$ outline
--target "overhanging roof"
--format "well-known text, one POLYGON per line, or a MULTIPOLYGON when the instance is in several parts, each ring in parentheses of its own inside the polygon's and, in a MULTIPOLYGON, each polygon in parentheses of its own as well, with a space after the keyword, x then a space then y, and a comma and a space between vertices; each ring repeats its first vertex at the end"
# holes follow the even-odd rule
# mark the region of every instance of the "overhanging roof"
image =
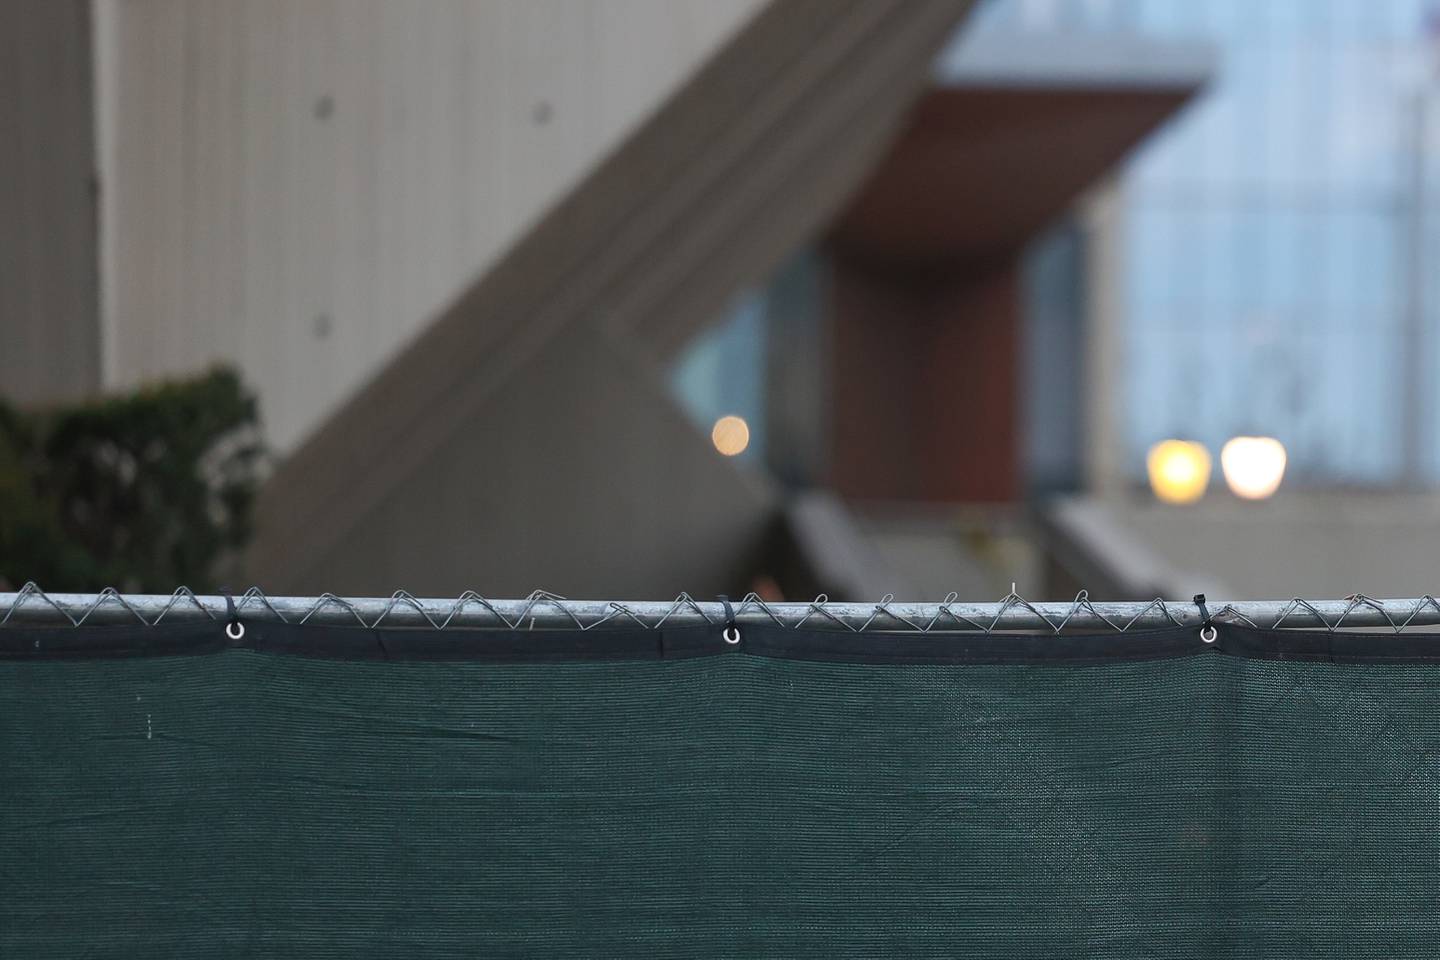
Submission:
POLYGON ((1007 256, 1051 221, 1194 95, 1208 77, 1208 49, 1191 44, 1152 43, 1135 39, 1105 43, 1090 38, 1010 37, 983 33, 948 52, 937 72, 940 82, 912 109, 909 125, 833 227, 829 238, 839 254, 877 264, 901 267, 941 266, 1007 256))

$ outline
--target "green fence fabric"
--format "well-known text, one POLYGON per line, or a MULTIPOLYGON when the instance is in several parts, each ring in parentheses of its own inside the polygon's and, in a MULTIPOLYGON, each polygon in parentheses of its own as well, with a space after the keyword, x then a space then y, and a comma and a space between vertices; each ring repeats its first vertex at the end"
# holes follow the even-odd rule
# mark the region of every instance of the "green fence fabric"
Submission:
POLYGON ((546 639, 524 654, 488 660, 479 649, 524 651, 524 634, 440 640, 435 632, 296 630, 228 648, 211 628, 0 632, 0 957, 472 957, 1429 958, 1440 952, 1440 670, 1428 660, 1429 638, 1280 638, 1224 626, 1220 644, 1202 645, 1192 629, 1131 638, 895 639, 747 629, 747 643, 730 648, 712 631, 618 631, 546 639))

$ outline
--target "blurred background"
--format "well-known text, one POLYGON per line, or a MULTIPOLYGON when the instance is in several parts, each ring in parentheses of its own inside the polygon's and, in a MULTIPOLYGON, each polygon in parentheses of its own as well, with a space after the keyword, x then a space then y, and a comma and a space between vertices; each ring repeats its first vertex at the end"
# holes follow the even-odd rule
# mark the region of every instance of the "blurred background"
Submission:
POLYGON ((769 598, 992 599, 1015 587, 1029 599, 1186 597, 1413 596, 1433 592, 1440 527, 1440 272, 1432 270, 1440 201, 1440 10, 1423 0, 216 0, 13 0, 0 6, 0 582, 156 591, 230 583, 293 593, 523 596, 539 586, 573 597, 632 599, 756 591, 769 598))

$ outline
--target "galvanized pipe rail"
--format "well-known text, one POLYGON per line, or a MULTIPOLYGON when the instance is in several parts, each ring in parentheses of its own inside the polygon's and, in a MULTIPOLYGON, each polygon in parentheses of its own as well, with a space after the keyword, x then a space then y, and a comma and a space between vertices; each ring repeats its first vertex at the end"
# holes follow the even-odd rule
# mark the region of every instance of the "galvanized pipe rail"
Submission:
MULTIPOLYGON (((572 600, 539 590, 524 599, 488 599, 470 591, 457 598, 418 598, 402 591, 385 598, 342 598, 337 596, 269 597, 255 587, 238 595, 197 595, 183 587, 171 594, 127 595, 108 589, 97 594, 48 593, 29 583, 18 592, 0 594, 0 627, 226 622, 232 601, 240 620, 377 627, 543 629, 590 629, 601 626, 651 628, 726 623, 725 605, 717 601, 697 601, 684 593, 671 602, 572 600)), ((822 596, 808 602, 765 602, 752 594, 731 604, 735 623, 855 630, 941 632, 959 631, 1102 632, 1204 625, 1200 607, 1192 601, 1092 602, 1083 590, 1073 601, 1032 602, 1012 593, 994 603, 961 602, 952 595, 941 602, 899 602, 888 596, 877 602, 833 602, 822 596)), ((1214 621, 1268 628, 1387 628, 1395 630, 1440 625, 1440 603, 1433 597, 1382 600, 1356 595, 1332 600, 1209 601, 1206 607, 1214 621)))

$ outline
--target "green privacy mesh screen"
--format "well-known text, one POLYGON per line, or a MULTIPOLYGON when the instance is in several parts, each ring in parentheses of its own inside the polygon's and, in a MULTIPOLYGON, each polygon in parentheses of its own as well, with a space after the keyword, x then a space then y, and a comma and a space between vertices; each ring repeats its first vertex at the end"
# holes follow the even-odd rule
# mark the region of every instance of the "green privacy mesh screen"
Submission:
POLYGON ((1436 957, 1440 930, 1440 670, 1426 660, 1429 638, 1272 634, 1221 627, 1220 643, 1204 646, 1189 629, 1125 638, 900 638, 752 628, 734 649, 708 629, 529 635, 251 627, 242 648, 225 649, 219 626, 0 632, 0 957, 1055 957, 1436 957))

